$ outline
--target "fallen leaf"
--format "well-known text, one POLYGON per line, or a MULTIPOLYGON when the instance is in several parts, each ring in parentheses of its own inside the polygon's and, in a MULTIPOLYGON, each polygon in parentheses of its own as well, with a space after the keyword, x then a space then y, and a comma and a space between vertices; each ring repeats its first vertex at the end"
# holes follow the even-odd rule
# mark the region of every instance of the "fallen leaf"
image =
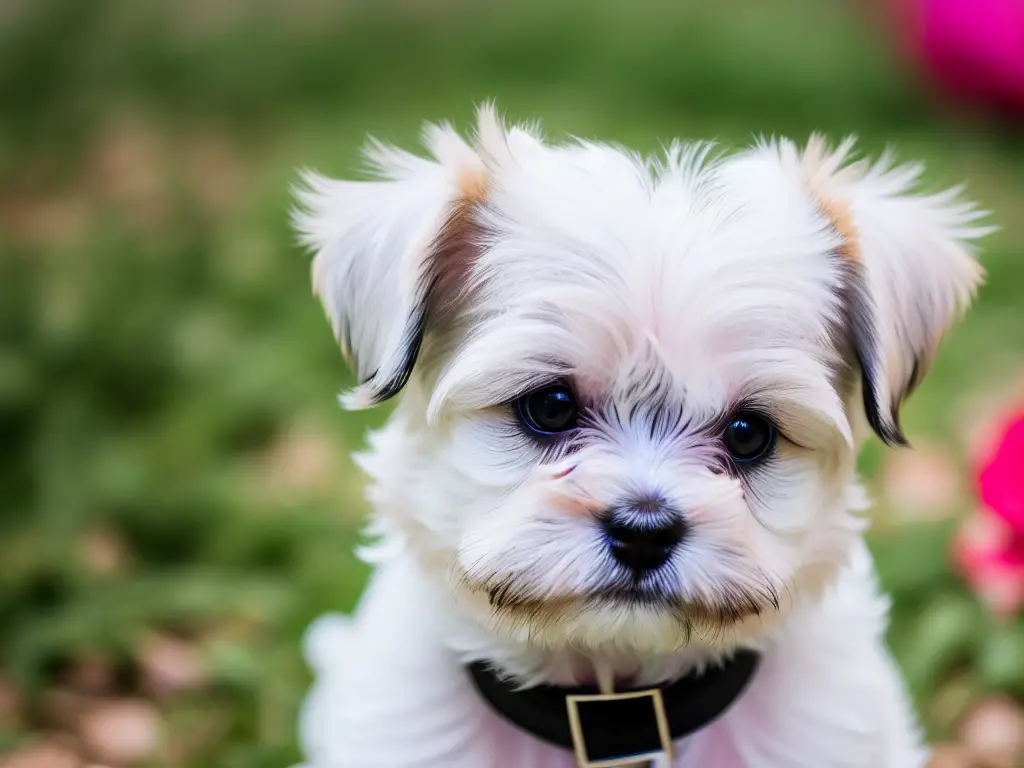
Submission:
POLYGON ((969 753, 963 746, 955 743, 940 743, 933 746, 931 758, 927 768, 973 768, 969 753))
POLYGON ((75 191, 43 195, 21 194, 11 194, 0 197, 0 226, 9 232, 14 242, 53 248, 64 247, 82 238, 88 228, 92 211, 87 196, 75 191))
POLYGON ((86 711, 79 720, 79 732, 94 757, 101 761, 117 764, 133 764, 151 756, 157 750, 160 720, 158 710, 149 702, 137 699, 106 700, 86 711))
POLYGON ((142 642, 138 658, 146 689, 160 698, 203 688, 208 681, 208 674, 199 649, 186 641, 165 635, 152 635, 142 642))
POLYGON ((342 461, 342 447, 337 439, 329 434, 306 427, 296 427, 277 440, 260 458, 256 469, 260 490, 278 501, 286 501, 296 496, 327 493, 332 487, 342 461))
POLYGON ((48 737, 40 742, 23 747, 3 757, 0 761, 0 768, 78 768, 82 767, 82 761, 71 747, 63 743, 60 738, 48 737))
POLYGON ((167 137, 148 120, 135 115, 123 114, 107 123, 91 151, 86 174, 86 184, 107 202, 112 203, 128 221, 145 229, 151 229, 165 222, 170 211, 170 200, 168 192, 168 169, 176 164, 168 146, 167 137))
POLYGON ((23 708, 23 704, 21 696, 17 688, 8 680, 0 675, 0 723, 16 724, 20 720, 23 708))
POLYGON ((82 540, 82 556, 84 564, 95 574, 103 576, 113 576, 122 573, 126 568, 130 560, 127 548, 122 538, 117 534, 111 531, 101 530, 95 530, 86 533, 82 540))
POLYGON ((891 452, 888 456, 882 475, 884 491, 888 504, 898 516, 908 520, 927 520, 944 518, 953 511, 962 491, 961 471, 952 453, 940 445, 921 445, 912 450, 891 452))
POLYGON ((965 715, 958 730, 960 739, 972 758, 986 768, 1018 768, 1024 760, 1024 710, 1008 697, 996 696, 981 701, 965 715))

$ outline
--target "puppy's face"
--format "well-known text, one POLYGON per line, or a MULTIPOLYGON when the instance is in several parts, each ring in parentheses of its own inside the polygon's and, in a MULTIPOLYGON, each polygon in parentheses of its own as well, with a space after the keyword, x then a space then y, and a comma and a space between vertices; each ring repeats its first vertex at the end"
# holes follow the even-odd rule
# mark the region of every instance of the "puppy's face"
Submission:
POLYGON ((863 421, 890 443, 900 442, 897 408, 926 370, 942 333, 969 299, 981 274, 963 243, 983 232, 972 224, 978 214, 949 195, 913 197, 914 168, 842 166, 847 147, 828 154, 816 140, 802 153, 788 143, 764 145, 729 157, 713 158, 700 146, 672 148, 660 161, 647 161, 613 147, 580 143, 552 148, 524 129, 507 130, 485 109, 472 147, 445 128, 428 131, 429 160, 378 146, 371 153, 385 179, 375 182, 332 182, 311 176, 297 224, 318 252, 313 280, 362 383, 345 403, 365 408, 406 389, 394 421, 366 460, 380 516, 403 533, 469 609, 497 632, 536 644, 670 651, 688 644, 721 645, 758 633, 802 599, 811 599, 830 583, 862 529, 849 486, 863 421))

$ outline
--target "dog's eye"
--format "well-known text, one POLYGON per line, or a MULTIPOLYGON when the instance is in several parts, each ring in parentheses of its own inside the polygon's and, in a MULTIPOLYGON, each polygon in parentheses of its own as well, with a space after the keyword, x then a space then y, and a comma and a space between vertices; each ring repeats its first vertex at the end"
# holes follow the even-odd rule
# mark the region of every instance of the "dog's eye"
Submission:
POLYGON ((576 399, 570 388, 564 385, 553 385, 532 392, 518 398, 518 413, 525 426, 532 431, 541 434, 552 434, 569 430, 576 426, 578 417, 578 407, 576 399))
POLYGON ((777 435, 777 431, 773 424, 764 418, 752 413, 741 412, 734 415, 723 433, 723 442, 734 460, 745 463, 754 462, 767 456, 775 445, 777 435))

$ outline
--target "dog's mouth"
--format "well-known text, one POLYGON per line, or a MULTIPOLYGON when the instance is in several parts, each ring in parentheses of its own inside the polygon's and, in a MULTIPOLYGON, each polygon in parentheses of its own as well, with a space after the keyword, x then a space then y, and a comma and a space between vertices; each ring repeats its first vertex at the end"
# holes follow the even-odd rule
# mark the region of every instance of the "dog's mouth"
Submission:
POLYGON ((600 589, 586 594, 582 598, 588 603, 646 607, 679 610, 685 607, 686 603, 678 596, 664 591, 658 588, 640 584, 624 586, 617 586, 600 589))
POLYGON ((671 610, 681 610, 688 603, 670 587, 657 570, 642 574, 632 574, 580 592, 549 595, 542 597, 520 588, 515 579, 509 578, 485 582, 478 582, 467 578, 465 582, 472 592, 486 592, 491 606, 497 611, 535 608, 541 606, 585 609, 589 607, 607 606, 660 608, 671 610))
POLYGON ((583 594, 580 598, 591 605, 604 604, 627 607, 633 606, 638 607, 657 608, 675 611, 685 608, 686 602, 668 578, 664 567, 639 573, 628 571, 618 572, 614 579, 583 594))
POLYGON ((720 602, 686 599, 653 581, 635 580, 629 583, 612 584, 576 594, 539 597, 518 592, 507 583, 485 589, 492 610, 500 617, 546 621, 569 618, 590 610, 608 608, 660 613, 672 616, 684 625, 729 626, 779 607, 779 600, 774 592, 758 593, 739 591, 724 595, 720 602))

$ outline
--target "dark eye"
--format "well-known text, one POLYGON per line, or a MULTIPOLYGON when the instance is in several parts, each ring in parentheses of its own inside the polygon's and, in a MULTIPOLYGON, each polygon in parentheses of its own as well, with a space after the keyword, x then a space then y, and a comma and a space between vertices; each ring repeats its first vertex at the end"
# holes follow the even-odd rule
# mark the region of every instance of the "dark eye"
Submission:
POLYGON ((777 432, 774 426, 766 419, 755 414, 741 412, 732 417, 723 434, 723 442, 734 460, 745 463, 754 462, 768 455, 775 445, 777 432))
POLYGON ((577 426, 578 406, 573 392, 566 385, 553 385, 527 394, 519 398, 518 403, 519 416, 526 427, 532 431, 541 434, 550 434, 567 431, 577 426))

